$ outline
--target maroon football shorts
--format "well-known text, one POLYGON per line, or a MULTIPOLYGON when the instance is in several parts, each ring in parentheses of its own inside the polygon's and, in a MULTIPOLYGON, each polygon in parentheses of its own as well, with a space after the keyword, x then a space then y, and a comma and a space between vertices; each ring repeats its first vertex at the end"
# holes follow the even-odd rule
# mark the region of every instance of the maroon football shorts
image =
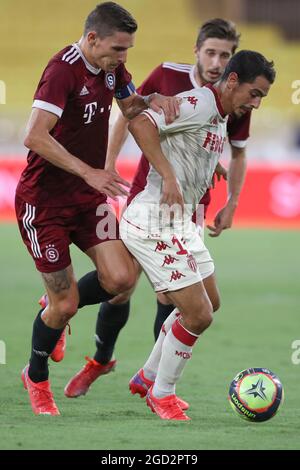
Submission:
POLYGON ((64 269, 71 264, 69 245, 73 243, 84 252, 90 248, 108 240, 119 240, 119 229, 117 219, 110 205, 103 201, 103 197, 97 199, 91 204, 83 206, 59 207, 39 207, 28 203, 16 195, 15 208, 20 232, 23 240, 36 265, 37 270, 44 273, 55 272, 64 269))

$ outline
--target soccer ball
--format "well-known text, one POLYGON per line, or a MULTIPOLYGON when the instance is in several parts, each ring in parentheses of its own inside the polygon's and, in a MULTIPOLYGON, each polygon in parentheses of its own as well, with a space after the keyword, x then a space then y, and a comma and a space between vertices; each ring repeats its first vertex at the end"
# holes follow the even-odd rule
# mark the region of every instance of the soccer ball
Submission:
POLYGON ((280 405, 283 401, 284 395, 283 387, 279 379, 274 373, 267 369, 263 368, 250 368, 240 372, 233 380, 230 385, 228 398, 231 406, 236 413, 241 417, 252 422, 262 422, 268 420, 274 416, 278 410, 280 405))

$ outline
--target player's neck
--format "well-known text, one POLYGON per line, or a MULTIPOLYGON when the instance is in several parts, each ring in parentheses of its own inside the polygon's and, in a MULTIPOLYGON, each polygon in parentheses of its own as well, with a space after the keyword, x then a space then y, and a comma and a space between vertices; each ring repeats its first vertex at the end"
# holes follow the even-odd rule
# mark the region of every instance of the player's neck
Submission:
POLYGON ((83 36, 78 42, 78 45, 87 62, 93 67, 99 69, 98 65, 93 61, 93 59, 88 42, 83 36))
POLYGON ((221 104, 225 114, 227 115, 232 113, 233 111, 232 104, 232 100, 227 88, 226 87, 226 83, 225 83, 221 81, 216 85, 214 85, 215 90, 216 90, 219 97, 220 101, 221 104))
POLYGON ((207 83, 203 78, 201 75, 197 66, 195 66, 194 69, 194 79, 198 86, 201 87, 207 83))

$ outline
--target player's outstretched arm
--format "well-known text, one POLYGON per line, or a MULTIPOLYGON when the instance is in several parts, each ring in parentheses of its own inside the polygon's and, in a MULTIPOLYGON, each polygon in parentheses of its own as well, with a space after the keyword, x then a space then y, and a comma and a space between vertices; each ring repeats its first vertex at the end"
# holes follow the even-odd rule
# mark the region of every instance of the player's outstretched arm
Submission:
POLYGON ((47 111, 35 108, 32 111, 28 124, 24 144, 28 148, 41 156, 54 165, 66 171, 82 178, 93 188, 112 197, 120 195, 127 195, 127 193, 121 184, 129 187, 130 184, 118 176, 109 171, 94 169, 70 153, 57 141, 50 135, 50 131, 54 128, 58 120, 57 116, 47 111))
POLYGON ((176 176, 172 166, 163 153, 161 148, 158 130, 145 115, 139 115, 130 122, 129 129, 144 154, 150 163, 162 177, 163 181, 163 186, 162 197, 160 203, 170 205, 179 204, 183 210, 184 203, 181 190, 177 182, 176 176))
POLYGON ((245 148, 239 148, 231 146, 232 157, 230 162, 227 179, 228 183, 228 199, 226 204, 216 215, 213 226, 207 226, 211 232, 209 236, 216 237, 220 235, 224 229, 229 229, 232 225, 235 212, 238 205, 239 196, 241 192, 244 183, 246 172, 246 153, 245 148))
POLYGON ((166 124, 170 124, 179 116, 180 110, 180 104, 181 100, 177 97, 169 97, 161 95, 157 93, 153 93, 146 97, 135 94, 125 99, 117 100, 117 102, 124 116, 128 119, 132 119, 145 109, 150 108, 154 111, 160 114, 162 112, 164 113, 165 117, 166 124))

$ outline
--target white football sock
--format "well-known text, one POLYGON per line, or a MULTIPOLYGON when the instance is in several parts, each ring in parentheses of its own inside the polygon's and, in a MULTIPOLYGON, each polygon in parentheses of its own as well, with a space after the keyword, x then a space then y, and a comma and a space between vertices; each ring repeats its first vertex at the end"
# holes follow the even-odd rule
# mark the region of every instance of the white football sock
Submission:
POLYGON ((148 359, 143 367, 144 374, 147 379, 154 381, 156 377, 157 371, 159 364, 161 358, 162 346, 167 334, 175 320, 180 315, 179 311, 176 307, 170 314, 165 321, 162 326, 160 333, 156 342, 148 359))
POLYGON ((162 352, 156 377, 152 392, 155 397, 161 398, 165 396, 175 394, 175 386, 180 377, 188 359, 190 359, 192 355, 192 347, 198 338, 198 336, 186 330, 177 319, 173 324, 166 336, 162 346, 162 352))

